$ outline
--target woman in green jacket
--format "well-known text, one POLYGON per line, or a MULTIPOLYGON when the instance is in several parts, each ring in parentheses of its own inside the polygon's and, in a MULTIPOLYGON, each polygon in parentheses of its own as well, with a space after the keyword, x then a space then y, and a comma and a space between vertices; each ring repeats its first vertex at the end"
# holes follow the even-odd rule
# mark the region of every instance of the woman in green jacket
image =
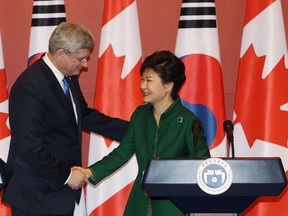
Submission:
MULTIPOLYGON (((92 184, 96 184, 122 166, 135 154, 138 162, 138 174, 132 189, 126 206, 124 216, 156 215, 154 216, 169 216, 186 215, 180 210, 168 199, 149 198, 145 193, 141 185, 142 174, 145 169, 148 159, 153 158, 162 158, 193 157, 193 142, 192 123, 199 118, 194 114, 182 105, 179 97, 178 92, 186 78, 185 73, 185 67, 182 61, 169 51, 159 51, 147 57, 143 63, 140 70, 142 78, 141 87, 145 104, 138 107, 132 115, 130 122, 129 128, 120 145, 107 156, 86 169, 77 168, 82 170, 92 184)), ((197 152, 197 157, 209 157, 210 155, 203 132, 203 127, 198 137, 197 152)))

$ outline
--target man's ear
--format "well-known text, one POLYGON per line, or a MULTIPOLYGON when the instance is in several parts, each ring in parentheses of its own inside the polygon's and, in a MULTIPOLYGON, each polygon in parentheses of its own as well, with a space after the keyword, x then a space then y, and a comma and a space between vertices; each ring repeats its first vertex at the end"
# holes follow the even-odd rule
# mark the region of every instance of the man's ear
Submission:
POLYGON ((56 56, 60 56, 66 54, 66 51, 62 48, 58 49, 57 49, 55 53, 56 56))

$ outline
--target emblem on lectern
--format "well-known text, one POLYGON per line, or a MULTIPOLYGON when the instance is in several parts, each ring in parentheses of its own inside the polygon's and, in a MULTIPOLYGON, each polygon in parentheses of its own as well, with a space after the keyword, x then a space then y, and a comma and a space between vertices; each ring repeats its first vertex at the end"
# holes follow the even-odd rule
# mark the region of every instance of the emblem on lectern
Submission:
POLYGON ((232 170, 230 166, 225 160, 218 158, 210 158, 208 159, 203 161, 198 168, 197 173, 197 183, 198 185, 202 190, 208 194, 213 195, 217 195, 223 193, 228 190, 232 183, 233 177, 233 175, 232 170))

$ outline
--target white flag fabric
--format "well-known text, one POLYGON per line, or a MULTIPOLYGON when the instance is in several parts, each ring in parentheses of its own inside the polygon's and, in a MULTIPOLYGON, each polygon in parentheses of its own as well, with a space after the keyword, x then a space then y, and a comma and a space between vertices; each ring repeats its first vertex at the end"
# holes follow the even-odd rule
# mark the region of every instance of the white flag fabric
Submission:
POLYGON ((186 81, 180 92, 182 103, 199 117, 204 127, 204 133, 207 139, 207 143, 210 150, 211 156, 227 157, 227 142, 223 127, 225 119, 225 110, 223 84, 218 35, 216 12, 215 4, 214 0, 183 0, 182 5, 178 29, 175 54, 181 58, 185 65, 186 73, 186 81))
MULTIPOLYGON (((287 89, 288 77, 288 62, 286 38, 282 13, 281 0, 263 0, 259 1, 251 0, 247 0, 244 28, 243 30, 238 77, 234 108, 234 122, 235 152, 236 156, 249 157, 281 157, 287 177, 288 165, 288 151, 287 147, 288 133, 288 93, 287 89)), ((277 197, 261 197, 242 214, 244 215, 255 216, 288 215, 287 211, 288 193, 287 188, 277 197)))
MULTIPOLYGON (((142 52, 138 19, 136 0, 123 0, 119 1, 111 0, 105 0, 102 25, 98 65, 94 103, 94 107, 102 112, 111 116, 129 120, 132 113, 137 106, 143 103, 142 94, 140 90, 140 68, 142 61, 142 52)), ((124 211, 129 194, 137 174, 138 166, 134 155, 129 162, 123 167, 100 183, 95 187, 87 185, 86 203, 88 216, 122 216, 124 211)), ((89 165, 101 159, 119 145, 119 143, 107 139, 95 134, 91 134, 89 153, 89 165)))
MULTIPOLYGON (((5 70, 3 52, 1 31, 0 33, 0 157, 3 161, 7 161, 8 154, 10 142, 10 128, 8 118, 8 92, 6 82, 6 74, 5 70)), ((3 192, 1 192, 0 195, 0 215, 3 216, 11 216, 11 210, 10 206, 1 202, 3 192)))

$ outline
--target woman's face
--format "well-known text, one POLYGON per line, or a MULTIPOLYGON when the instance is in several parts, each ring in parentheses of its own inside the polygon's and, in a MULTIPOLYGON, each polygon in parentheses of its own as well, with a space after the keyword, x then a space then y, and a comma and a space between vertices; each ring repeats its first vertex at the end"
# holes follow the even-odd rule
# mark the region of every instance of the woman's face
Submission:
POLYGON ((154 70, 150 69, 146 69, 143 74, 141 84, 140 86, 143 93, 143 99, 145 103, 149 103, 153 105, 158 104, 165 102, 169 99, 171 100, 172 83, 164 84, 159 76, 154 70))

